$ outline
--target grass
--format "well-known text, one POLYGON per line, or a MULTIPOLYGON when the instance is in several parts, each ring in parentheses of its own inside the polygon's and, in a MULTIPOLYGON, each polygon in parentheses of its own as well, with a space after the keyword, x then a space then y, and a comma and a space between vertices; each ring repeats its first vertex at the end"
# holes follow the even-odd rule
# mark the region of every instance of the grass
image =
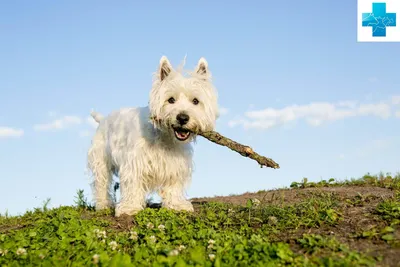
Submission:
POLYGON ((322 180, 318 182, 308 182, 308 178, 303 178, 302 182, 294 182, 289 186, 292 188, 300 188, 323 187, 346 186, 373 186, 392 189, 396 190, 400 190, 400 173, 393 176, 389 173, 385 174, 381 173, 377 175, 371 175, 369 173, 358 179, 353 179, 341 181, 331 178, 328 180, 322 180))
POLYGON ((195 213, 176 212, 162 208, 147 208, 135 216, 114 217, 112 210, 96 212, 86 199, 82 190, 78 190, 75 200, 76 206, 48 209, 49 200, 40 207, 21 216, 0 215, 0 266, 378 266, 396 266, 400 252, 400 175, 381 174, 376 176, 367 175, 359 179, 339 182, 334 179, 313 183, 305 179, 298 183, 292 183, 291 189, 273 190, 228 197, 194 200, 195 213))

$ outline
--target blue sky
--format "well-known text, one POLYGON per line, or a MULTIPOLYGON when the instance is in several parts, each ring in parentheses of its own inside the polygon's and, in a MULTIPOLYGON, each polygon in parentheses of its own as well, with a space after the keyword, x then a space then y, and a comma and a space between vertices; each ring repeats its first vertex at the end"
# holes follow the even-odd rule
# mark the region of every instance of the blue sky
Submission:
POLYGON ((86 154, 94 128, 87 119, 92 108, 104 114, 123 107, 147 105, 152 76, 161 56, 165 54, 175 66, 187 55, 186 67, 194 67, 200 57, 206 57, 220 96, 220 104, 226 111, 218 121, 217 130, 228 137, 251 146, 258 152, 274 159, 282 166, 279 170, 260 168, 255 162, 200 138, 195 147, 195 171, 192 184, 188 191, 189 197, 223 195, 287 186, 305 176, 312 180, 359 177, 366 173, 399 172, 400 118, 400 45, 396 43, 356 43, 356 1, 341 0, 267 1, 212 1, 189 2, 185 1, 117 1, 39 1, 5 1, 0 3, 0 166, 2 170, 0 189, 0 212, 20 213, 41 205, 49 197, 53 207, 72 204, 77 189, 84 189, 90 199, 89 177, 85 174, 86 154))

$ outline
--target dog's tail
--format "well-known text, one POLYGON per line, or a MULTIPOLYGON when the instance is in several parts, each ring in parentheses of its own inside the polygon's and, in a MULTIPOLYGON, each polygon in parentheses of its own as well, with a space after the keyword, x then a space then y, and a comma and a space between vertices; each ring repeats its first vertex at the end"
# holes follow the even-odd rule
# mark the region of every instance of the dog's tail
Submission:
POLYGON ((90 113, 94 120, 98 123, 100 123, 104 118, 105 117, 101 114, 93 110, 92 109, 91 113, 90 113))

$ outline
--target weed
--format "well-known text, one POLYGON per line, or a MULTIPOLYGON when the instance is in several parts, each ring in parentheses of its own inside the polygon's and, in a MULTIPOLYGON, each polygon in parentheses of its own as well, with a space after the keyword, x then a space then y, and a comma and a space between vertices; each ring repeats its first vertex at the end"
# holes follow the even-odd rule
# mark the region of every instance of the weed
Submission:
POLYGON ((317 182, 309 182, 307 178, 303 178, 302 182, 295 182, 291 183, 290 188, 304 188, 321 187, 344 186, 350 186, 348 185, 357 186, 373 186, 392 189, 396 190, 400 189, 400 172, 393 176, 393 175, 389 173, 381 173, 377 175, 372 175, 368 173, 359 179, 348 179, 341 181, 331 177, 328 181, 324 180, 317 182))
POLYGON ((359 254, 352 251, 345 245, 339 242, 334 238, 327 238, 320 235, 312 235, 303 235, 303 237, 297 240, 297 241, 306 252, 314 256, 311 260, 314 263, 321 266, 349 266, 353 265, 360 266, 376 266, 376 260, 372 257, 359 254))

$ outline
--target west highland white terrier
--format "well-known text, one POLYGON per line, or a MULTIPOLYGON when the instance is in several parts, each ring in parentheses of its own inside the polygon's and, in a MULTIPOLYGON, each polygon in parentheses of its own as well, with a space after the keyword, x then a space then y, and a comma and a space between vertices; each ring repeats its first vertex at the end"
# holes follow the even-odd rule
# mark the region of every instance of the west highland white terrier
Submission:
POLYGON ((219 116, 217 97, 217 92, 212 83, 207 61, 202 57, 193 72, 185 73, 182 67, 175 70, 171 65, 167 57, 163 56, 160 60, 159 67, 154 76, 148 107, 126 108, 112 112, 107 118, 93 111, 91 115, 99 124, 88 152, 88 167, 94 178, 93 186, 96 209, 99 210, 115 206, 110 193, 113 173, 120 178, 120 202, 115 207, 115 215, 119 216, 123 214, 132 215, 145 208, 147 195, 157 191, 162 199, 163 207, 176 210, 193 211, 193 206, 185 197, 186 189, 191 180, 193 166, 192 159, 193 151, 191 143, 195 140, 196 136, 193 132, 214 130, 216 121, 219 116))

